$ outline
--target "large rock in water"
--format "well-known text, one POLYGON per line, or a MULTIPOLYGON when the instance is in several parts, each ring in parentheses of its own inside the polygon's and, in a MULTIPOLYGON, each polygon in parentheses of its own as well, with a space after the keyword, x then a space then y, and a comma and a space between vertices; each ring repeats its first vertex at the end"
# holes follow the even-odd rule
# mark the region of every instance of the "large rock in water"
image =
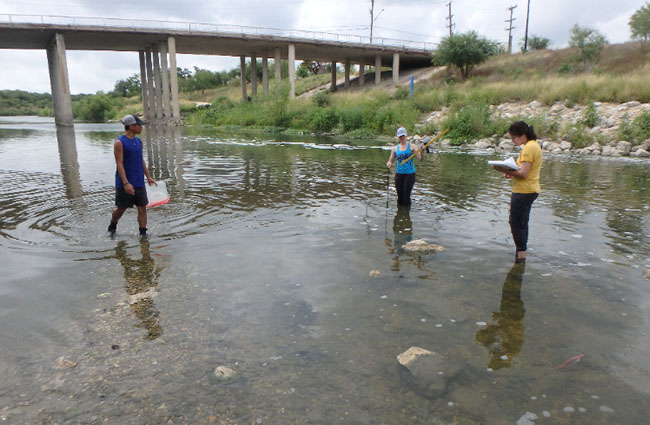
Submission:
POLYGON ((460 369, 459 364, 438 353, 414 346, 397 356, 397 361, 404 369, 408 380, 421 392, 430 397, 436 397, 444 392, 448 382, 460 369))
POLYGON ((439 245, 428 243, 423 240, 419 239, 415 240, 409 242, 403 246, 403 249, 409 252, 419 253, 426 252, 441 252, 445 250, 445 248, 439 245))

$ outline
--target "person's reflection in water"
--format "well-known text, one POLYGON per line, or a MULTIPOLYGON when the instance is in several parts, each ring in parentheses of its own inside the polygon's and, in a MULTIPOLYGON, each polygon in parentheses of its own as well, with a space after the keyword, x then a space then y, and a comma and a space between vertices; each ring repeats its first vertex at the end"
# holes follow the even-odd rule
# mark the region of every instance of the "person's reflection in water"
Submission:
POLYGON ((124 274, 127 292, 129 296, 129 304, 135 316, 142 322, 136 326, 145 328, 148 333, 145 339, 153 340, 159 337, 163 332, 158 322, 159 312, 154 308, 153 295, 158 284, 158 279, 163 267, 156 268, 154 260, 150 252, 150 245, 147 239, 140 240, 141 259, 133 259, 128 256, 125 241, 119 241, 115 249, 116 257, 124 268, 124 274))
POLYGON ((410 207, 399 205, 396 212, 393 222, 394 239, 391 247, 391 243, 390 239, 386 239, 386 244, 390 249, 390 253, 393 254, 393 263, 391 267, 393 271, 400 271, 400 255, 403 251, 402 247, 412 240, 412 222, 410 216, 410 207))
POLYGON ((513 358, 520 352, 524 342, 523 320, 525 312, 524 306, 521 296, 521 288, 522 280, 525 269, 525 263, 515 263, 508 274, 503 285, 500 312, 493 312, 493 319, 497 321, 496 325, 492 324, 477 332, 475 337, 478 342, 488 348, 490 356, 489 367, 496 370, 505 367, 509 367, 513 358))

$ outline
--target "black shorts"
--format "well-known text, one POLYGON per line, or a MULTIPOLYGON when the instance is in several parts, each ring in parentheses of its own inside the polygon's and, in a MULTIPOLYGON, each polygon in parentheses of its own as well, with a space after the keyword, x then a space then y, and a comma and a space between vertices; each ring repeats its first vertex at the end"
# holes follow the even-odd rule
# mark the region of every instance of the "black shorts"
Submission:
POLYGON ((131 195, 127 194, 124 188, 116 188, 115 205, 119 208, 130 208, 134 206, 146 206, 148 203, 147 193, 145 187, 141 187, 139 188, 135 188, 135 195, 131 195))

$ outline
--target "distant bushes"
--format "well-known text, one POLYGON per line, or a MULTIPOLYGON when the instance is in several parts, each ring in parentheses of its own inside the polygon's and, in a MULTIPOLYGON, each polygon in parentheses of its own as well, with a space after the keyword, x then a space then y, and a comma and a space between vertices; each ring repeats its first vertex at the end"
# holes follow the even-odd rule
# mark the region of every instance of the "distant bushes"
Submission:
POLYGON ((85 96, 80 101, 73 103, 73 114, 76 120, 92 122, 105 122, 114 117, 116 112, 123 104, 121 98, 110 96, 99 92, 98 94, 85 96))

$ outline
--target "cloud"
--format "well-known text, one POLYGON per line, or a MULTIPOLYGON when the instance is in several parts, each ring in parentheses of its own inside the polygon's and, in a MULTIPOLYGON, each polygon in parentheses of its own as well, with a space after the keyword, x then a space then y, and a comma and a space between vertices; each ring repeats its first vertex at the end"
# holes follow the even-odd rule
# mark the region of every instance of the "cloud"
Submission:
MULTIPOLYGON (((152 20, 194 22, 319 31, 368 37, 370 24, 370 0, 351 1, 343 0, 216 0, 209 2, 202 0, 142 0, 136 3, 131 0, 112 0, 108 10, 105 3, 92 0, 21 0, 0 5, 0 12, 16 14, 109 17, 136 20, 152 20)), ((629 40, 628 17, 643 4, 638 0, 531 0, 530 33, 549 38, 553 47, 565 47, 568 42, 570 28, 575 24, 597 28, 614 44, 629 40)), ((447 0, 375 0, 374 37, 436 42, 448 35, 447 20, 447 0)), ((507 43, 506 20, 509 16, 508 7, 516 4, 513 38, 516 47, 524 37, 527 0, 452 0, 452 13, 455 33, 475 30, 484 36, 503 43, 507 43)), ((137 53, 97 52, 79 52, 69 51, 67 55, 72 93, 85 93, 112 90, 115 82, 140 71, 137 53)), ((21 89, 40 92, 51 91, 45 51, 0 50, 0 62, 12 65, 0 67, 0 89, 21 89)), ((238 58, 207 56, 178 55, 178 66, 191 69, 196 66, 213 70, 231 69, 238 66, 238 58)))

